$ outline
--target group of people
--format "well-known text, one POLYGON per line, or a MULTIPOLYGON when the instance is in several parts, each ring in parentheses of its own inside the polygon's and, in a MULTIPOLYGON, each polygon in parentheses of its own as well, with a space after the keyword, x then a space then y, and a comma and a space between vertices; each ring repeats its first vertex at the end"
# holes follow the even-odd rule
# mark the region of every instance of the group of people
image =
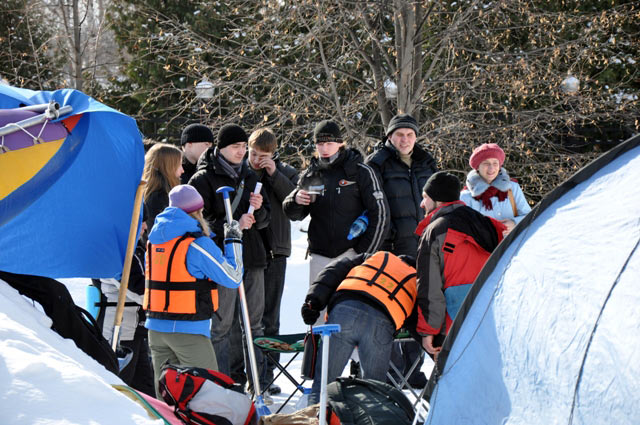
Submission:
MULTIPOLYGON (((329 383, 341 374, 353 352, 357 346, 363 378, 385 381, 391 358, 403 375, 408 372, 423 349, 435 357, 464 298, 486 260, 498 244, 530 210, 520 186, 510 178, 503 166, 505 153, 497 144, 483 144, 474 150, 469 162, 472 168, 464 188, 454 174, 437 170, 434 158, 417 144, 418 124, 410 115, 400 114, 392 118, 387 128, 385 141, 359 167, 374 170, 366 193, 360 193, 364 185, 358 181, 347 199, 339 182, 348 183, 357 179, 346 176, 347 170, 339 165, 340 158, 349 158, 336 131, 315 141, 321 158, 304 173, 298 186, 284 203, 285 213, 297 212, 290 218, 299 219, 310 213, 309 246, 312 257, 310 287, 301 309, 304 323, 316 324, 326 310, 326 323, 339 324, 342 330, 331 339, 327 376, 329 383), (377 229, 383 229, 382 239, 364 239, 345 243, 348 226, 338 227, 336 223, 352 221, 363 209, 367 210, 370 222, 366 232, 373 236, 377 229), (303 183, 318 174, 323 177, 312 184, 324 186, 323 206, 314 209, 303 183), (394 335, 402 328, 409 328, 420 336, 420 345, 408 343, 393 344, 394 335), (378 209, 370 202, 365 208, 363 195, 380 201, 378 209), (322 266, 314 268, 314 253, 322 258, 322 266), (354 203, 360 208, 347 216, 348 206, 354 203), (333 247, 334 251, 320 251, 326 247, 333 247)), ((419 371, 408 378, 413 386, 426 385, 426 377, 419 371)), ((315 378, 309 400, 314 403, 319 399, 320 381, 315 378)), ((316 362, 316 376, 320 377, 321 360, 316 362)))
MULTIPOLYGON (((328 376, 330 381, 340 375, 357 346, 363 378, 385 380, 391 356, 400 369, 407 369, 423 348, 434 356, 469 287, 492 250, 530 209, 518 184, 510 178, 502 166, 506 155, 496 144, 485 144, 474 150, 464 191, 455 175, 437 170, 435 159, 415 142, 420 130, 414 117, 401 113, 390 120, 385 139, 366 160, 359 150, 347 145, 336 122, 327 119, 316 124, 313 135, 316 151, 308 168, 301 173, 278 158, 276 135, 268 128, 260 128, 249 135, 237 124, 225 124, 216 135, 206 125, 192 124, 184 129, 181 139, 182 150, 170 144, 156 143, 146 153, 143 177, 147 182, 144 207, 149 233, 140 244, 141 252, 146 251, 145 288, 130 298, 141 304, 146 316, 132 335, 148 343, 156 382, 164 362, 217 369, 253 391, 245 341, 237 288, 243 281, 252 336, 277 335, 287 258, 291 253, 291 221, 310 217, 308 230, 309 290, 301 310, 303 322, 311 325, 323 322, 340 324, 343 330, 332 338, 328 376), (393 345, 394 334, 403 327, 411 327, 421 335, 420 344, 393 345), (231 186, 230 201, 232 223, 227 223, 225 205, 218 189, 231 186), (364 215, 367 225, 360 234, 350 235, 353 222, 364 215)), ((262 389, 272 381, 274 365, 267 365, 260 350, 254 350, 262 389)), ((426 384, 426 378, 418 371, 409 383, 419 386, 426 384)), ((315 379, 310 400, 317 401, 320 385, 315 379)), ((281 389, 272 383, 266 394, 276 394, 281 389)), ((320 376, 320 360, 315 375, 320 376)))
MULTIPOLYGON (((146 342, 152 361, 153 377, 148 373, 132 376, 128 383, 139 390, 157 392, 158 377, 165 362, 215 369, 232 376, 241 391, 247 381, 251 384, 250 368, 245 366, 249 348, 244 343, 237 288, 243 282, 253 336, 279 333, 280 302, 284 287, 286 259, 291 253, 291 225, 281 205, 297 183, 298 171, 278 158, 276 137, 270 129, 262 128, 249 135, 238 125, 228 123, 219 130, 216 138, 207 126, 192 123, 183 130, 181 138, 182 149, 166 143, 152 143, 147 150, 143 175, 145 181, 143 233, 147 226, 150 232, 141 236, 136 258, 142 253, 143 279, 146 283, 139 292, 136 284, 129 287, 127 308, 146 312, 142 322, 133 317, 136 339, 146 342), (232 223, 227 223, 225 204, 217 190, 225 186, 231 187, 230 200, 232 223)), ((272 382, 274 365, 266 365, 260 351, 255 350, 262 387, 272 382)), ((134 334, 130 331, 120 343, 126 347, 134 334)), ((279 387, 274 384, 267 389, 270 394, 280 392, 279 387)), ((132 267, 132 282, 140 271, 132 267)), ((150 369, 146 365, 139 364, 138 370, 150 369)))

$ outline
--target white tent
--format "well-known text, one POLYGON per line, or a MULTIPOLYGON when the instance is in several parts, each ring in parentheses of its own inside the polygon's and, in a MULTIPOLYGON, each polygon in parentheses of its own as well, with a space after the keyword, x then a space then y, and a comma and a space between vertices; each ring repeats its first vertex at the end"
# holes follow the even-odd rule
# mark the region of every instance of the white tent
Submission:
POLYGON ((640 210, 640 136, 636 136, 593 161, 543 199, 491 256, 468 295, 446 341, 431 379, 429 424, 640 424, 640 210))

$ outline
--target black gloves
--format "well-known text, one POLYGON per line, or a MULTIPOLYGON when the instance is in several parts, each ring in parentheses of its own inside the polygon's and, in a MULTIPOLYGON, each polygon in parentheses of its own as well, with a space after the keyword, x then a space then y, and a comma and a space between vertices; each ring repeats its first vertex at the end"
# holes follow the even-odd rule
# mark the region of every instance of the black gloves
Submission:
POLYGON ((301 313, 304 323, 308 325, 313 325, 316 321, 320 315, 320 311, 313 309, 310 302, 305 302, 302 306, 301 313))

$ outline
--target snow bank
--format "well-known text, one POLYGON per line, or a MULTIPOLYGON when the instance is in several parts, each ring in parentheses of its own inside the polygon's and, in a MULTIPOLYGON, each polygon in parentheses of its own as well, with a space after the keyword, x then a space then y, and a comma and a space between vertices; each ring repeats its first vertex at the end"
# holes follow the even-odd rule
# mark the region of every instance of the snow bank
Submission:
POLYGON ((110 384, 124 384, 121 380, 78 349, 72 341, 61 337, 50 329, 51 320, 4 281, 0 280, 0 396, 2 408, 0 412, 0 423, 16 425, 51 424, 159 424, 163 422, 150 420, 144 409, 112 388, 110 384))

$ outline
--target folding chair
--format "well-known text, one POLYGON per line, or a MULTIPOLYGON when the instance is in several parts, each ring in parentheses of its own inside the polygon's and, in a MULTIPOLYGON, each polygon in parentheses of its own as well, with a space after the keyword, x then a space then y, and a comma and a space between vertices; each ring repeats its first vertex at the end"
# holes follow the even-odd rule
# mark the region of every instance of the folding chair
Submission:
MULTIPOLYGON (((390 367, 399 379, 397 379, 389 372, 387 372, 387 377, 394 386, 400 390, 407 389, 412 393, 416 400, 420 400, 420 396, 416 390, 416 389, 411 386, 408 381, 409 378, 420 363, 424 358, 425 354, 424 350, 421 350, 420 355, 415 360, 406 374, 403 374, 391 360, 390 363, 390 367)), ((410 335, 408 331, 402 330, 394 337, 394 344, 398 344, 404 342, 413 342, 415 341, 410 335)))
POLYGON ((288 403, 297 391, 304 393, 304 389, 303 385, 305 381, 302 377, 300 382, 287 371, 288 366, 304 351, 304 343, 305 333, 299 333, 293 334, 258 337, 254 338, 254 344, 261 349, 266 358, 274 364, 279 370, 272 380, 262 390, 263 394, 276 380, 279 376, 284 375, 296 388, 275 413, 279 413, 288 403), (294 354, 284 366, 273 356, 277 353, 283 353, 294 354))
MULTIPOLYGON (((415 398, 415 402, 413 403, 413 407, 416 412, 413 424, 414 425, 416 424, 419 418, 426 419, 426 415, 428 412, 428 402, 423 399, 427 388, 426 384, 419 393, 409 384, 408 380, 409 378, 420 363, 425 357, 425 351, 421 350, 420 354, 405 375, 398 369, 392 361, 390 361, 390 367, 400 379, 395 379, 390 372, 387 373, 387 377, 394 386, 400 390, 407 389, 410 391, 415 398)), ((409 332, 402 329, 395 337, 393 343, 412 342, 416 341, 411 336, 409 332)))

